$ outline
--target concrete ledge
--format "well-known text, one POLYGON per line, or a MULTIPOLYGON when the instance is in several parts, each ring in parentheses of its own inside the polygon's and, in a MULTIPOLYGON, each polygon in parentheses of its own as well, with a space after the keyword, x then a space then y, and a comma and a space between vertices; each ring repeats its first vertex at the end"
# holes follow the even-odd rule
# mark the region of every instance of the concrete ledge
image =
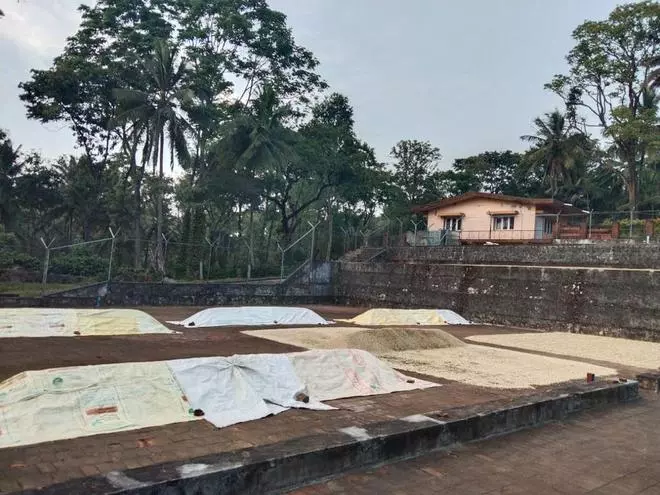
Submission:
POLYGON ((261 494, 294 488, 348 471, 419 456, 459 443, 472 441, 544 424, 587 409, 633 401, 639 398, 638 381, 612 384, 577 384, 557 389, 553 393, 511 401, 499 401, 478 406, 417 415, 369 425, 365 428, 345 428, 332 434, 314 435, 268 445, 198 458, 75 480, 23 493, 56 495, 68 495, 73 493, 150 495, 161 494, 261 494))
POLYGON ((660 394, 660 373, 655 373, 649 372, 647 373, 643 373, 636 376, 637 381, 639 382, 639 386, 641 389, 650 390, 660 394))

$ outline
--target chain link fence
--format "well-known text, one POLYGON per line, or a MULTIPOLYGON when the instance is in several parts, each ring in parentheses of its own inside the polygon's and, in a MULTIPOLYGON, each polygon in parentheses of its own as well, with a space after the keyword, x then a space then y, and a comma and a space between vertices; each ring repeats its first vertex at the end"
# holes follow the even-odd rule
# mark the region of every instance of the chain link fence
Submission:
POLYGON ((496 224, 487 218, 483 229, 466 229, 461 227, 477 224, 467 217, 444 224, 433 223, 429 226, 418 218, 391 218, 382 215, 357 225, 333 224, 327 220, 315 223, 308 222, 289 238, 274 235, 248 236, 225 232, 203 238, 203 242, 189 243, 167 234, 161 239, 164 273, 154 263, 158 245, 153 238, 135 239, 110 229, 106 237, 58 245, 55 239, 39 239, 44 250, 41 273, 35 265, 31 282, 40 288, 41 294, 73 286, 105 282, 109 280, 138 281, 186 280, 223 281, 241 281, 259 279, 284 280, 296 274, 310 260, 331 260, 339 258, 369 260, 388 248, 402 246, 438 246, 477 243, 529 242, 592 242, 605 241, 660 242, 660 211, 647 211, 588 212, 570 215, 537 215, 536 224, 524 225, 521 218, 496 224), (353 255, 362 252, 362 256, 353 255))

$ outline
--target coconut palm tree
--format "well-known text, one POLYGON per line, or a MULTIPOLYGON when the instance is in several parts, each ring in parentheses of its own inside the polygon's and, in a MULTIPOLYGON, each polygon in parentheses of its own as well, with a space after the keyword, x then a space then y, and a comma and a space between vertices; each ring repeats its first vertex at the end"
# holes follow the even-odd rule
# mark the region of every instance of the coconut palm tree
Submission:
POLYGON ((143 62, 144 84, 143 89, 118 89, 114 91, 119 105, 118 122, 134 121, 143 123, 147 129, 143 153, 143 161, 151 160, 154 175, 157 167, 159 180, 157 195, 157 218, 155 264, 157 268, 164 273, 163 244, 164 156, 166 144, 166 139, 169 144, 170 168, 174 167, 175 157, 180 164, 185 166, 190 159, 186 141, 186 130, 190 127, 182 113, 182 104, 191 98, 191 92, 182 86, 182 81, 185 71, 185 62, 178 59, 176 47, 171 47, 165 40, 158 40, 155 44, 153 57, 143 62))
POLYGON ((16 180, 22 170, 23 166, 21 159, 21 148, 14 146, 12 142, 4 131, 0 128, 0 225, 8 229, 10 225, 11 220, 15 217, 14 213, 16 208, 14 191, 16 180))
POLYGON ((539 117, 534 120, 536 135, 521 135, 522 140, 532 143, 533 147, 528 156, 528 160, 533 164, 543 164, 544 169, 543 178, 549 182, 553 199, 559 189, 559 183, 570 179, 570 170, 578 159, 584 155, 588 147, 588 138, 571 127, 565 115, 557 111, 545 114, 545 119, 539 117))

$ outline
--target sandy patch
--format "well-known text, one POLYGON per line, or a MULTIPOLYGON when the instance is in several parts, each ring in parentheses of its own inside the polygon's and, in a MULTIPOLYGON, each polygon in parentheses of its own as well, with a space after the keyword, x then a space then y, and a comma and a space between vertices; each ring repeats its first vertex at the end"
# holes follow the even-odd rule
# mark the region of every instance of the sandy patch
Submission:
POLYGON ((308 328, 257 330, 244 331, 241 333, 275 341, 281 343, 312 349, 330 349, 343 348, 360 349, 376 354, 397 351, 457 347, 467 345, 459 339, 444 331, 437 329, 405 328, 387 328, 379 329, 348 327, 318 328, 308 328))
POLYGON ((537 333, 486 335, 472 336, 467 339, 474 342, 487 343, 522 349, 608 362, 639 368, 656 369, 660 366, 660 343, 656 343, 608 337, 560 332, 550 332, 546 333, 537 333))
POLYGON ((396 352, 383 354, 378 356, 397 369, 416 372, 478 386, 497 388, 530 388, 584 378, 589 371, 599 376, 616 375, 616 370, 573 361, 475 345, 467 345, 462 347, 441 349, 396 352))
POLYGON ((347 348, 346 339, 352 334, 365 330, 364 328, 352 327, 334 327, 330 328, 318 327, 307 327, 305 328, 288 328, 265 330, 247 330, 240 333, 283 343, 309 349, 324 349, 347 348))
POLYGON ((245 334, 311 349, 358 348, 372 352, 395 368, 416 372, 478 386, 498 388, 528 388, 584 378, 588 371, 600 376, 615 375, 617 370, 564 359, 534 355, 522 352, 465 344, 442 330, 413 329, 369 329, 350 327, 322 328, 308 328, 260 330, 244 331, 245 334), (411 348, 415 343, 432 347, 411 348), (420 332, 416 337, 414 332, 420 332))

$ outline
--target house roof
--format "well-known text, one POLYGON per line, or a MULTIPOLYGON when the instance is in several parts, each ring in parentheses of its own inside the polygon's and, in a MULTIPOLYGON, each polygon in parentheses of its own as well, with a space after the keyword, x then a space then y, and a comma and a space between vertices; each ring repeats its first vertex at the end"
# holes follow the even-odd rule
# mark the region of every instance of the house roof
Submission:
POLYGON ((514 196, 480 192, 469 192, 464 194, 443 199, 423 205, 416 206, 411 209, 415 213, 423 213, 450 206, 469 200, 476 199, 487 199, 533 206, 537 207, 552 213, 575 214, 585 215, 585 211, 572 205, 555 199, 547 198, 530 198, 514 196))

